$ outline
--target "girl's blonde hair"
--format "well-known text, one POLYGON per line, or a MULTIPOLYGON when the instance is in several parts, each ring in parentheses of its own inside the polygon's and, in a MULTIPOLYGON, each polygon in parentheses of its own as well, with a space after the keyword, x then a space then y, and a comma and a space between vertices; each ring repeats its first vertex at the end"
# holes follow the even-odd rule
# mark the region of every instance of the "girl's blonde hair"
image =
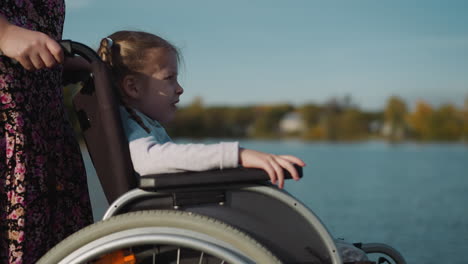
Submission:
MULTIPOLYGON (((149 50, 161 48, 173 53, 177 58, 177 61, 180 62, 180 54, 177 48, 166 40, 156 35, 150 33, 138 31, 118 31, 101 40, 100 46, 97 52, 103 62, 109 66, 113 82, 118 88, 120 96, 122 96, 120 89, 120 83, 126 75, 133 74, 142 73, 147 66, 148 61, 146 59, 149 50)), ((141 119, 134 110, 126 105, 122 102, 122 103, 133 119, 149 133, 150 131, 145 125, 141 119)))
POLYGON ((97 52, 103 62, 110 66, 112 77, 117 84, 127 75, 142 72, 147 65, 148 61, 146 60, 147 52, 151 49, 156 49, 161 48, 171 52, 176 56, 178 61, 180 61, 180 56, 177 48, 166 40, 156 35, 150 33, 138 31, 118 31, 101 40, 100 46, 97 52))

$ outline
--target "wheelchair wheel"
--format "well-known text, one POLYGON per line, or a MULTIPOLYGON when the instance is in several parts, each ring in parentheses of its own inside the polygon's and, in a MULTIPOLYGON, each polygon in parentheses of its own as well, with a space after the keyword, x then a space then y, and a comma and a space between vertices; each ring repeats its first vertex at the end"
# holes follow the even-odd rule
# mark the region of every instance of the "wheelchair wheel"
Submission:
POLYGON ((188 212, 176 211, 157 210, 155 211, 140 211, 119 215, 97 223, 85 228, 70 236, 56 246, 40 259, 38 264, 58 263, 62 264, 81 263, 127 263, 125 262, 112 262, 111 257, 123 252, 128 255, 128 263, 214 263, 281 263, 269 250, 241 231, 231 226, 212 218, 188 212))
POLYGON ((406 262, 402 255, 395 249, 392 247, 388 245, 380 243, 365 243, 361 245, 361 248, 369 257, 374 258, 378 257, 378 259, 376 259, 378 264, 382 263, 383 264, 406 264, 406 262))

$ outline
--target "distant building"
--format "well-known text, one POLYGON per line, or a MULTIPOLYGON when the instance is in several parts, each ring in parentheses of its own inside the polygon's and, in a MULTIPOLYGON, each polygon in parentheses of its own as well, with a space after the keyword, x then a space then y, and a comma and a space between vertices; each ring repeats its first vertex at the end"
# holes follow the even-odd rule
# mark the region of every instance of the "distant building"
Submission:
POLYGON ((286 114, 280 122, 279 125, 279 129, 281 133, 289 134, 294 133, 302 132, 305 128, 304 122, 300 114, 296 112, 292 112, 287 114, 286 114))
POLYGON ((374 120, 370 122, 368 128, 371 133, 375 134, 379 134, 379 132, 383 135, 388 132, 384 131, 385 130, 389 129, 387 128, 383 128, 382 124, 381 122, 377 120, 374 120))
POLYGON ((403 126, 398 126, 390 124, 392 123, 386 122, 385 122, 381 128, 381 134, 385 137, 394 140, 401 140, 405 138, 405 130, 403 126))

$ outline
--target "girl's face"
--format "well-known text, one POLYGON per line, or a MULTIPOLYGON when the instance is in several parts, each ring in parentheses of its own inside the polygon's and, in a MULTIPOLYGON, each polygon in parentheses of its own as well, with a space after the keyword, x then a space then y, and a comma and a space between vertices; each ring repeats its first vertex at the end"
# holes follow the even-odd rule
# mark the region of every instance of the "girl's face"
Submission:
POLYGON ((180 96, 184 90, 179 84, 177 79, 178 75, 178 64, 176 55, 173 52, 161 49, 150 50, 148 53, 148 62, 143 74, 138 82, 141 87, 141 92, 136 106, 138 110, 155 120, 162 123, 166 123, 170 121, 175 117, 175 113, 177 109, 176 105, 179 101, 180 96))

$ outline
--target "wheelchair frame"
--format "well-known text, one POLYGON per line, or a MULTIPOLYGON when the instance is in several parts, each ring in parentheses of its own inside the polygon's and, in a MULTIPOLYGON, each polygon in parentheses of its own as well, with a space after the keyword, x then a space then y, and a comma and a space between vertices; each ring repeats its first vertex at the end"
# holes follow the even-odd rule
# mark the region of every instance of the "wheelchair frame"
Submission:
MULTIPOLYGON (((65 40, 61 44, 67 56, 80 55, 92 64, 92 74, 86 73, 85 84, 73 100, 77 114, 90 155, 110 206, 101 221, 71 236, 47 253, 38 263, 50 263, 52 259, 58 263, 80 263, 99 256, 108 251, 124 247, 153 243, 157 244, 180 245, 210 254, 230 263, 258 263, 274 261, 278 263, 324 263, 339 264, 343 263, 332 237, 326 227, 314 213, 299 201, 287 193, 267 183, 268 175, 261 170, 240 168, 202 172, 190 172, 174 174, 144 175, 138 178, 134 173, 118 110, 118 100, 109 76, 108 69, 93 50, 83 44, 65 40), (157 222, 158 218, 169 218, 176 222, 179 217, 189 225, 191 219, 215 226, 219 225, 228 238, 221 240, 222 234, 211 236, 193 229, 185 229, 183 225, 174 227, 158 226, 144 226, 140 223, 128 229, 120 227, 93 240, 83 242, 89 236, 118 222, 135 222, 139 214, 127 212, 140 212, 146 210, 157 210, 143 217, 157 222), (252 257, 257 251, 265 257, 252 257), (251 243, 247 248, 242 243, 251 243), (78 246, 72 246, 77 243, 83 243, 78 246), (256 249, 249 252, 249 247, 256 249)), ((384 252, 398 264, 406 264, 402 256, 395 250, 385 245, 372 246, 373 252, 384 252)), ((176 258, 179 264, 180 247, 176 258)))

